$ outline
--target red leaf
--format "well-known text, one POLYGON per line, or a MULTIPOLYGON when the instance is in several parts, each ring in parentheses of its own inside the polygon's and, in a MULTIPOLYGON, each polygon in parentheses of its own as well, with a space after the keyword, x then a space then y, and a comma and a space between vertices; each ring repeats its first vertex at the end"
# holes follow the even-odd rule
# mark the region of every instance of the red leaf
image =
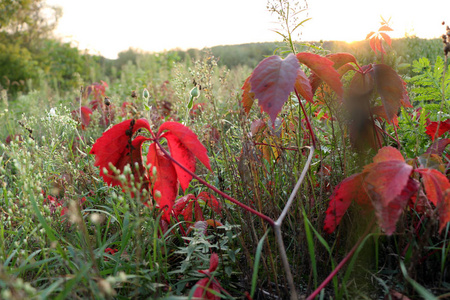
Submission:
POLYGON ((437 137, 439 137, 443 135, 445 133, 449 131, 450 131, 450 119, 447 119, 447 120, 439 122, 430 122, 430 123, 426 128, 426 134, 428 134, 431 138, 434 142, 434 140, 436 136, 436 131, 438 131, 437 133, 437 137), (439 131, 438 128, 438 123, 439 125, 439 131))
POLYGON ((221 205, 216 198, 212 195, 206 192, 202 191, 198 196, 197 199, 203 199, 210 208, 214 210, 214 212, 220 215, 222 215, 221 213, 222 207, 221 205))
POLYGON ((441 157, 445 149, 450 143, 450 139, 441 139, 434 142, 433 143, 427 150, 425 153, 428 154, 435 154, 441 157))
POLYGON ((216 253, 212 253, 210 260, 210 265, 209 270, 210 272, 214 272, 217 268, 218 267, 219 259, 218 255, 216 253))
POLYGON ((390 146, 388 146, 380 149, 376 155, 374 156, 373 161, 374 163, 378 163, 390 161, 394 160, 396 161, 405 162, 405 161, 402 154, 397 149, 390 146))
POLYGON ((379 33, 389 46, 391 46, 391 40, 390 36, 385 33, 381 32, 379 32, 379 33))
POLYGON ((333 194, 332 194, 328 209, 327 208, 324 224, 324 231, 328 233, 332 233, 340 222, 345 213, 353 200, 355 200, 358 204, 363 205, 370 205, 369 199, 363 185, 364 181, 364 173, 357 173, 343 180, 335 189, 333 194))
POLYGON ((295 88, 300 95, 306 100, 311 103, 314 103, 313 96, 313 92, 310 83, 310 81, 304 72, 299 68, 297 72, 298 72, 298 74, 295 83, 295 88))
POLYGON ((395 115, 393 121, 389 122, 388 119, 387 114, 386 116, 386 111, 383 106, 376 106, 371 108, 372 112, 373 113, 377 115, 387 121, 387 122, 396 126, 398 126, 398 119, 397 115, 395 115))
MULTIPOLYGON (((357 65, 356 58, 352 55, 348 53, 338 53, 334 54, 330 54, 326 56, 325 57, 333 62, 333 68, 338 71, 339 75, 341 76, 350 70, 355 70, 353 66, 349 63, 353 63, 357 65)), ((310 77, 312 91, 313 95, 322 82, 322 80, 316 73, 312 73, 310 77)))
POLYGON ((166 210, 162 218, 167 221, 170 221, 170 213, 174 204, 178 191, 177 174, 171 160, 165 156, 163 152, 159 149, 156 143, 150 145, 146 163, 151 164, 151 172, 153 172, 153 167, 156 167, 156 179, 152 178, 150 185, 152 190, 152 195, 161 210, 166 210))
POLYGON ((411 178, 409 178, 408 182, 400 194, 393 199, 387 206, 383 206, 383 202, 378 199, 378 195, 371 194, 372 200, 379 225, 384 231, 388 235, 392 235, 396 228, 396 224, 404 209, 408 203, 409 199, 418 191, 419 185, 417 181, 411 178))
POLYGON ((301 52, 296 55, 299 62, 306 65, 309 68, 320 78, 332 88, 340 98, 343 94, 343 88, 342 83, 340 79, 339 73, 333 68, 334 62, 327 58, 313 53, 301 52))
POLYGON ((362 67, 363 72, 367 72, 366 73, 362 73, 358 72, 354 74, 350 83, 350 94, 353 96, 357 96, 366 95, 370 93, 371 93, 374 88, 374 79, 370 71, 368 71, 371 66, 370 65, 366 65, 362 67))
MULTIPOLYGON (((196 163, 194 155, 184 145, 172 132, 169 131, 162 134, 160 138, 166 138, 168 142, 170 153, 173 158, 190 171, 194 173, 196 169, 196 163)), ((192 180, 192 176, 176 164, 173 164, 175 168, 179 182, 183 191, 185 191, 189 185, 190 181, 192 180)))
POLYGON ((393 31, 393 29, 386 25, 381 26, 378 30, 379 31, 393 31))
POLYGON ((140 154, 142 142, 149 139, 142 138, 133 140, 132 145, 133 150, 131 156, 126 156, 130 153, 129 145, 133 134, 140 128, 144 128, 150 131, 150 127, 148 121, 144 119, 137 120, 127 120, 115 125, 107 131, 99 138, 97 140, 89 153, 95 155, 95 161, 94 165, 100 167, 100 174, 106 183, 113 186, 122 184, 115 178, 114 174, 109 165, 110 163, 122 172, 126 164, 132 161, 137 162, 141 161, 140 154), (104 172, 105 167, 108 172, 106 175, 104 172))
POLYGON ((194 287, 195 288, 195 292, 193 293, 193 297, 196 298, 206 300, 220 300, 221 298, 220 296, 216 296, 208 290, 212 290, 218 293, 220 293, 221 286, 220 285, 215 279, 211 279, 211 283, 209 278, 203 278, 198 281, 194 287))
POLYGON ((383 53, 386 53, 382 44, 382 42, 379 36, 378 35, 373 39, 375 39, 375 43, 376 47, 377 50, 383 53))
POLYGON ((396 198, 400 194, 407 184, 411 173, 414 168, 406 163, 398 150, 392 147, 385 147, 380 149, 379 153, 374 159, 374 163, 371 164, 364 167, 364 172, 369 172, 365 178, 365 183, 368 190, 372 193, 379 195, 379 199, 384 207, 388 206, 390 202, 396 198), (388 159, 390 155, 393 159, 388 159))
POLYGON ((84 106, 81 106, 81 122, 83 126, 87 127, 90 123, 90 115, 92 114, 92 110, 88 107, 84 106))
POLYGON ((373 35, 375 35, 375 32, 374 31, 370 32, 368 35, 367 33, 366 40, 372 38, 373 35))
POLYGON ((376 46, 376 36, 372 38, 371 38, 369 42, 370 44, 371 49, 376 53, 377 53, 376 46))
POLYGON ((250 75, 245 81, 241 89, 243 90, 242 99, 241 103, 242 102, 244 109, 244 111, 248 114, 250 111, 255 99, 255 95, 252 91, 251 93, 251 88, 250 79, 252 75, 250 75))
POLYGON ((391 122, 398 111, 406 94, 404 88, 403 81, 395 71, 390 67, 386 65, 382 64, 373 64, 373 74, 377 88, 378 92, 380 96, 388 118, 388 121, 391 122))
POLYGON ((173 208, 173 212, 176 217, 177 217, 181 214, 184 218, 185 221, 191 222, 192 220, 192 214, 193 202, 195 201, 190 201, 196 199, 194 195, 190 194, 187 195, 182 197, 176 200, 174 205, 173 208))
MULTIPOLYGON (((179 123, 175 122, 164 122, 160 127, 157 136, 162 137, 161 135, 162 131, 167 130, 173 134, 179 141, 181 145, 182 145, 210 170, 211 168, 207 154, 207 150, 200 142, 196 134, 192 132, 189 128, 179 123)), ((171 138, 168 142, 174 141, 175 139, 171 138)))
POLYGON ((447 177, 443 174, 436 170, 432 169, 416 169, 415 171, 419 172, 422 176, 424 186, 428 199, 436 206, 439 213, 439 217, 440 225, 439 232, 441 232, 450 220, 450 183, 447 177))
POLYGON ((298 61, 292 53, 286 59, 282 59, 278 56, 272 56, 267 58, 260 62, 254 70, 252 75, 249 81, 251 86, 251 92, 255 93, 255 98, 259 99, 258 103, 263 110, 268 113, 272 120, 274 122, 284 103, 288 100, 289 94, 293 91, 295 82, 298 75, 299 64, 298 61))

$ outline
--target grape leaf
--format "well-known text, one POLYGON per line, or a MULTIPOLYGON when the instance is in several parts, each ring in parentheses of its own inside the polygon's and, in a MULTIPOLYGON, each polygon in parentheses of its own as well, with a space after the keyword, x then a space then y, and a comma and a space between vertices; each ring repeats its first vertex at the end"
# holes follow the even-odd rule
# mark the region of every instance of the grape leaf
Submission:
POLYGON ((258 100, 258 103, 262 110, 268 113, 273 122, 274 122, 283 105, 288 99, 289 95, 294 89, 294 85, 296 81, 298 74, 299 65, 298 61, 294 55, 290 54, 284 60, 278 56, 273 56, 263 59, 254 70, 250 78, 249 82, 251 86, 251 93, 253 93, 258 100))
POLYGON ((407 184, 411 173, 414 168, 406 163, 398 150, 392 147, 385 147, 380 150, 381 154, 376 156, 373 163, 364 167, 364 172, 368 173, 364 180, 368 190, 372 193, 375 193, 380 196, 379 198, 383 206, 388 206, 390 202, 400 194, 407 184), (389 155, 393 157, 392 159, 388 159, 389 155))
POLYGON ((418 182, 411 178, 409 178, 408 182, 399 195, 396 196, 393 200, 389 202, 387 206, 384 206, 382 200, 378 199, 379 195, 368 192, 371 196, 378 222, 379 225, 387 235, 392 235, 396 228, 396 224, 404 209, 408 203, 409 199, 418 191, 419 186, 418 182))
POLYGON ((217 279, 212 276, 214 271, 217 269, 219 262, 219 258, 216 253, 212 253, 210 260, 210 264, 209 269, 203 270, 199 270, 199 272, 207 276, 207 277, 199 280, 193 288, 197 288, 193 294, 193 297, 198 297, 198 299, 215 300, 219 300, 222 298, 219 296, 217 296, 209 291, 210 290, 214 291, 215 293, 220 294, 220 291, 223 289, 217 279))
POLYGON ((242 87, 240 88, 243 90, 242 99, 241 101, 243 105, 245 111, 247 115, 248 114, 254 102, 255 98, 255 95, 252 91, 251 93, 251 88, 250 79, 252 75, 250 75, 245 81, 242 87))
MULTIPOLYGON (((354 70, 354 67, 349 63, 357 64, 356 58, 352 55, 348 53, 334 53, 336 54, 331 54, 324 56, 328 59, 334 63, 333 68, 338 71, 339 75, 341 76, 350 70, 354 70)), ((310 77, 311 87, 314 95, 315 92, 322 82, 322 80, 317 74, 313 72, 310 77)))
POLYGON ((396 115, 406 95, 406 90, 405 92, 403 81, 395 71, 390 67, 386 65, 382 64, 373 64, 373 75, 375 83, 378 93, 380 96, 389 122, 393 121, 394 116, 396 115))
POLYGON ((426 128, 426 134, 430 136, 433 142, 436 136, 436 130, 437 132, 437 137, 439 137, 443 135, 445 133, 449 131, 450 131, 450 119, 446 119, 448 120, 437 122, 430 122, 430 123, 426 128), (439 124, 439 128, 438 130, 438 126, 439 124))
POLYGON ((357 173, 343 180, 335 189, 331 197, 328 209, 327 208, 324 224, 324 231, 328 233, 332 233, 340 222, 345 213, 353 200, 355 200, 358 204, 363 205, 370 204, 368 196, 364 188, 364 173, 357 173))
POLYGON ((334 92, 341 98, 343 94, 343 88, 342 83, 340 79, 339 73, 333 68, 334 62, 327 58, 313 53, 301 52, 296 55, 299 62, 305 65, 309 68, 321 79, 331 87, 334 92))
MULTIPOLYGON (((167 130, 171 132, 175 136, 176 136, 181 144, 204 165, 211 171, 211 168, 207 154, 206 148, 202 145, 198 139, 197 135, 193 132, 187 127, 182 124, 175 122, 164 122, 160 127, 157 135, 161 138, 162 131, 167 130)), ((170 140, 167 141, 170 143, 170 140)), ((172 141, 175 139, 171 139, 172 141)))
POLYGON ((298 93, 306 100, 311 103, 314 103, 313 96, 313 92, 310 83, 310 81, 304 72, 299 68, 297 71, 298 73, 295 83, 295 88, 298 93))
POLYGON ((441 139, 434 141, 430 147, 429 147, 425 153, 428 154, 435 154, 441 157, 445 149, 450 143, 450 138, 447 139, 441 139))
POLYGON ((160 209, 164 211, 162 218, 167 221, 170 221, 170 213, 174 204, 178 191, 177 174, 171 160, 167 157, 164 154, 156 143, 152 143, 149 148, 147 159, 147 164, 151 164, 151 169, 156 166, 156 179, 152 178, 150 185, 153 197, 157 203, 160 209))
MULTIPOLYGON (((170 152, 171 156, 185 167, 190 171, 194 173, 196 169, 196 162, 195 157, 184 145, 172 132, 169 131, 164 133, 159 137, 163 138, 163 137, 167 139, 170 152)), ((174 165, 180 185, 183 191, 185 191, 189 185, 190 181, 192 180, 192 176, 175 163, 174 165)))
POLYGON ((416 171, 421 174, 426 194, 429 200, 436 206, 439 213, 439 220, 440 224, 439 228, 439 232, 441 232, 450 220, 450 183, 447 177, 443 174, 436 170, 432 169, 416 169, 416 171))
POLYGON ((145 140, 140 139, 133 143, 131 143, 132 136, 138 129, 143 128, 151 131, 148 121, 144 119, 140 119, 136 120, 127 120, 117 124, 103 134, 95 143, 89 153, 95 155, 95 161, 94 165, 100 167, 100 174, 106 183, 113 186, 121 185, 120 181, 116 179, 113 172, 110 167, 110 163, 122 172, 125 165, 135 159, 133 162, 142 162, 139 159, 140 147, 145 140), (132 155, 129 157, 130 149, 130 142, 132 147, 132 155), (103 173, 106 168, 107 174, 103 173))

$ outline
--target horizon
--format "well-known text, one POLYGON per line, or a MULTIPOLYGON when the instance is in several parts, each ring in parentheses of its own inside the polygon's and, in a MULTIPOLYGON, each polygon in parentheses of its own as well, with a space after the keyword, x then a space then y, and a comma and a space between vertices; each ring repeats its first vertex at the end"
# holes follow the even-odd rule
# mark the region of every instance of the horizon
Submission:
MULTIPOLYGON (((282 42, 282 37, 273 31, 281 30, 276 16, 270 13, 266 7, 267 1, 254 0, 242 1, 237 0, 215 1, 213 6, 209 0, 193 0, 188 2, 180 0, 173 0, 169 2, 128 0, 126 7, 122 2, 99 0, 95 1, 81 0, 76 2, 60 0, 47 0, 47 4, 62 7, 63 13, 54 34, 63 41, 68 42, 80 49, 111 59, 117 59, 118 53, 132 49, 139 49, 145 52, 156 53, 173 50, 204 49, 216 46, 237 45, 251 43, 282 42)), ((307 2, 309 8, 298 16, 300 20, 312 18, 302 26, 300 35, 294 34, 294 41, 299 42, 324 41, 339 41, 348 42, 363 41, 369 32, 378 30, 382 16, 391 20, 390 24, 394 31, 390 32, 391 38, 399 38, 407 36, 414 36, 427 39, 437 38, 444 33, 442 22, 450 23, 447 13, 450 9, 450 1, 438 0, 429 0, 426 6, 413 5, 415 1, 399 0, 378 0, 377 5, 367 8, 367 1, 349 0, 334 1, 330 0, 315 0, 307 2)))

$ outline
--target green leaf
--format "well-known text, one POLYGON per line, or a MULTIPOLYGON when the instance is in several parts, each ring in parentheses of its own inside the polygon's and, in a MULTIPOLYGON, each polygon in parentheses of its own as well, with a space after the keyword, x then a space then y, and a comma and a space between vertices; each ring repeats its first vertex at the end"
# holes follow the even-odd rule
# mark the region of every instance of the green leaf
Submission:
POLYGON ((260 240, 257 247, 254 264, 253 269, 252 281, 251 294, 251 299, 252 297, 253 299, 256 288, 256 281, 257 283, 259 265, 262 249, 265 238, 266 238, 269 231, 266 231, 266 232, 262 238, 260 240))

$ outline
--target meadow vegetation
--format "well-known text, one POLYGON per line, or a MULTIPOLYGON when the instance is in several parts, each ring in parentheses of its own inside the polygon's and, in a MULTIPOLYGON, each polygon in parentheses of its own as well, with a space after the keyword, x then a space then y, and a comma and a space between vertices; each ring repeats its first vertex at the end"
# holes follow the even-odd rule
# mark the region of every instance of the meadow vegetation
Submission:
POLYGON ((285 299, 293 295, 322 299, 443 299, 450 296, 450 150, 450 78, 447 59, 450 30, 446 40, 425 40, 412 36, 383 43, 385 54, 365 41, 350 44, 338 42, 294 43, 287 33, 283 42, 214 47, 210 49, 148 53, 132 49, 120 53, 117 61, 89 55, 51 37, 51 27, 14 25, 40 21, 38 17, 19 21, 20 8, 38 12, 37 2, 23 0, 17 10, 0 15, 0 54, 0 299, 203 299, 285 299), (281 62, 293 61, 308 78, 301 87, 316 86, 303 94, 297 84, 276 112, 263 107, 261 99, 267 90, 255 88, 261 67, 279 59, 265 60, 272 55, 279 55, 281 62), (348 67, 337 82, 330 80, 332 63, 320 84, 311 84, 321 71, 312 64, 323 59, 348 67), (401 87, 394 86, 360 90, 359 76, 368 82, 399 82, 401 87), (195 160, 189 181, 167 154, 190 165, 195 160), (171 180, 161 181, 170 168, 175 176, 175 200, 166 199, 171 180), (274 226, 289 200, 293 201, 282 222, 274 226), (406 92, 398 99, 392 100, 391 88, 406 92), (399 169, 408 171, 399 184, 394 173, 399 169), (338 199, 348 201, 348 209, 339 208, 338 199), (117 156, 111 168, 107 155, 117 156), (354 56, 327 56, 344 52, 354 56), (365 101, 363 109, 353 99, 365 101), (177 148, 189 149, 179 156, 177 148), (393 192, 396 199, 385 200, 393 192), (391 180, 401 188, 389 185, 391 180))

